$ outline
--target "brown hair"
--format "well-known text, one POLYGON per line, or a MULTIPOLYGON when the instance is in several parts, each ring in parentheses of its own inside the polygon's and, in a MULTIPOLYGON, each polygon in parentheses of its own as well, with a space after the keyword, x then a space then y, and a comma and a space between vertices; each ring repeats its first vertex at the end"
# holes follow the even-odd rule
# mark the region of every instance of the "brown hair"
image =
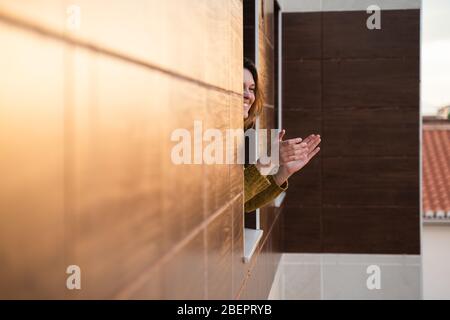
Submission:
POLYGON ((253 77, 255 84, 255 100, 251 107, 249 111, 248 117, 244 121, 244 130, 254 127, 256 120, 257 116, 261 113, 263 109, 263 105, 264 97, 262 89, 261 90, 257 69, 253 61, 245 57, 243 65, 244 69, 249 70, 253 77))

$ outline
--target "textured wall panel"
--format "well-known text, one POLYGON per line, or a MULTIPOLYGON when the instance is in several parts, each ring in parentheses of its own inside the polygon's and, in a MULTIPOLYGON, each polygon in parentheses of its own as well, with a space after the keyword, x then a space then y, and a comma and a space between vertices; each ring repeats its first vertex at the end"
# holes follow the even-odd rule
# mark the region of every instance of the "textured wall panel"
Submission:
POLYGON ((320 12, 300 13, 289 12, 283 15, 284 86, 283 91, 284 108, 283 121, 288 137, 305 137, 312 133, 320 134, 322 139, 320 155, 290 181, 283 227, 285 251, 292 252, 387 253, 400 253, 416 254, 420 252, 419 225, 419 98, 420 10, 382 10, 382 30, 368 30, 366 26, 367 13, 363 11, 320 12))

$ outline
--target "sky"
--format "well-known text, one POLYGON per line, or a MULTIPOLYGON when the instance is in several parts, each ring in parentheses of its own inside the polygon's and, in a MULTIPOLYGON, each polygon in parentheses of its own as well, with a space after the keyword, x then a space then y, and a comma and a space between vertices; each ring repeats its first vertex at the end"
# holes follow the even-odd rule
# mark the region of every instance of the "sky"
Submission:
POLYGON ((450 105, 450 0, 422 0, 422 46, 421 59, 422 63, 421 76, 421 81, 422 89, 421 94, 422 114, 427 115, 436 114, 437 109, 444 105, 450 105))

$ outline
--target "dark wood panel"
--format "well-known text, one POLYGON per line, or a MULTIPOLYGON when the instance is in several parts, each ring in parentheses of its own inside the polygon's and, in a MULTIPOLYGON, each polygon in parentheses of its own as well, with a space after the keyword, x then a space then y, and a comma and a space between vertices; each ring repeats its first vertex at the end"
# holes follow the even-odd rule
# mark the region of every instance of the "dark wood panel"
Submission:
POLYGON ((410 57, 417 58, 420 54, 420 10, 381 10, 381 29, 369 30, 366 25, 366 21, 370 15, 364 11, 342 12, 323 12, 323 52, 324 58, 369 58, 392 57, 410 57))
MULTIPOLYGON (((403 236, 396 239, 392 237, 392 229, 385 228, 386 217, 393 207, 397 208, 406 207, 417 209, 419 205, 419 161, 418 157, 419 133, 419 31, 420 19, 418 10, 382 11, 382 30, 370 31, 366 28, 367 13, 358 12, 283 13, 283 126, 287 131, 286 138, 305 137, 313 132, 322 136, 321 152, 307 167, 290 179, 283 216, 283 239, 284 249, 289 252, 352 252, 359 253, 370 247, 367 252, 402 253, 406 251, 413 253, 419 232, 406 224, 403 236), (328 230, 334 230, 327 239, 327 246, 321 245, 324 235, 321 225, 325 222, 320 216, 322 209, 354 208, 359 206, 371 207, 371 217, 368 222, 357 222, 359 241, 352 244, 352 235, 349 231, 341 232, 339 228, 346 225, 352 225, 353 216, 342 214, 341 221, 329 220, 328 230), (336 234, 338 242, 333 248, 333 238, 336 234), (407 242, 412 239, 413 244, 409 247, 407 242), (383 232, 390 238, 383 239, 383 232)), ((394 221, 399 228, 401 219, 409 219, 406 214, 394 221)))
POLYGON ((389 157, 391 158, 359 157, 344 158, 338 157, 323 157, 322 161, 323 169, 323 204, 326 206, 330 205, 337 206, 377 206, 381 207, 394 206, 403 206, 414 207, 419 205, 419 161, 417 157, 389 157))
POLYGON ((346 253, 346 252, 371 254, 371 253, 420 254, 420 214, 417 206, 409 208, 384 208, 381 210, 377 208, 358 207, 346 208, 323 208, 323 248, 324 252, 337 253, 346 253))
POLYGON ((286 131, 286 136, 285 134, 284 140, 290 139, 298 137, 304 139, 311 134, 318 134, 322 135, 322 115, 320 109, 314 110, 303 109, 301 110, 285 110, 283 113, 283 127, 286 131))
POLYGON ((292 206, 288 203, 283 212, 284 217, 283 230, 283 237, 284 235, 283 244, 284 252, 302 252, 317 253, 322 252, 321 237, 321 207, 300 207, 292 206))
POLYGON ((289 185, 285 199, 289 205, 294 205, 300 207, 310 207, 321 206, 322 202, 321 193, 322 184, 321 163, 322 159, 320 153, 297 173, 289 179, 289 185))
POLYGON ((232 299, 232 293, 232 219, 233 207, 229 206, 224 209, 223 213, 207 226, 207 275, 208 299, 232 299))
POLYGON ((310 60, 306 61, 285 61, 283 64, 283 85, 282 89, 283 93, 283 110, 298 109, 318 109, 321 107, 322 95, 322 79, 321 74, 322 68, 321 61, 317 60, 310 60))
POLYGON ((419 99, 419 58, 412 58, 410 59, 361 60, 345 61, 323 61, 323 107, 326 108, 336 106, 411 106, 418 105, 419 99))
POLYGON ((419 152, 419 105, 409 107, 366 107, 352 106, 340 108, 327 108, 327 112, 323 113, 323 139, 321 152, 323 156, 382 156, 386 155, 393 156, 418 156, 419 152))
POLYGON ((283 61, 307 59, 321 59, 322 51, 321 33, 322 25, 321 12, 312 12, 310 13, 283 13, 282 17, 283 31, 283 61))

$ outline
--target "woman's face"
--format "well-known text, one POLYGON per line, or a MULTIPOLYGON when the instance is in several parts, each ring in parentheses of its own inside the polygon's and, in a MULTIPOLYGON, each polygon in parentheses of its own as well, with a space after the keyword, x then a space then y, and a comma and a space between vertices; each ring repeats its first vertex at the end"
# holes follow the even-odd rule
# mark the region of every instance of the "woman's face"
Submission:
POLYGON ((251 107, 255 100, 255 90, 256 86, 253 77, 251 73, 248 69, 244 69, 244 81, 243 86, 244 96, 243 103, 244 119, 248 118, 248 114, 251 107))

